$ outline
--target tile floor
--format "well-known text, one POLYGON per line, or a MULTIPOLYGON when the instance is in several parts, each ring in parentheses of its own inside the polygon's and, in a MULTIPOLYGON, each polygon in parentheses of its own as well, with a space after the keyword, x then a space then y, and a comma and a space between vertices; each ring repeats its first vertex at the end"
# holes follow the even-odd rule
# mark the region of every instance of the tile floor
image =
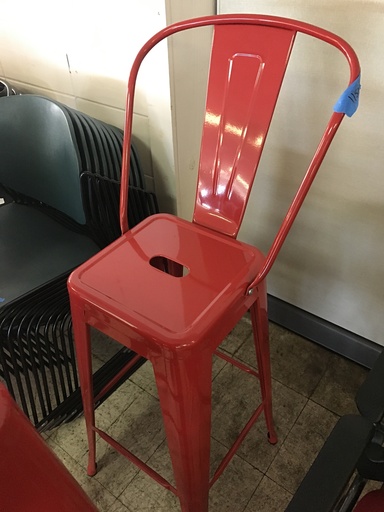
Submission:
MULTIPOLYGON (((282 512, 340 415, 355 411, 354 394, 368 372, 359 366, 271 323, 270 329, 275 421, 279 438, 278 444, 273 446, 268 443, 263 419, 254 426, 235 457, 210 492, 210 512, 282 512)), ((48 433, 47 442, 90 496, 101 512, 168 512, 179 511, 178 499, 154 482, 100 439, 97 443, 98 473, 93 478, 87 477, 85 470, 87 449, 82 418, 48 433)), ((150 364, 146 363, 97 410, 97 423, 168 479, 172 480, 170 463, 162 425, 155 385, 150 364)), ((259 394, 256 380, 217 358, 214 363, 213 397, 212 464, 214 468, 248 418, 248 414, 259 394)), ((241 360, 253 361, 250 321, 246 316, 223 343, 222 348, 241 360)), ((95 366, 108 358, 116 349, 115 343, 94 332, 94 362, 95 366)))

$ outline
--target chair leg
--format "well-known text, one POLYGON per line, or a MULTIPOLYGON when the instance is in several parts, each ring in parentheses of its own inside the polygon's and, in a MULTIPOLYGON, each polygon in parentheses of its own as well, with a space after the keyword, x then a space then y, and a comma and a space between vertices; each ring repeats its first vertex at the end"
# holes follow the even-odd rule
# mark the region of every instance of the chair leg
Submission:
POLYGON ((208 512, 210 453, 211 411, 212 354, 203 354, 199 353, 182 360, 176 356, 155 360, 153 364, 167 440, 175 478, 177 493, 180 500, 182 512, 208 512))
POLYGON ((83 320, 83 316, 82 311, 72 308, 72 319, 78 369, 83 405, 89 449, 88 456, 88 462, 87 473, 90 477, 96 474, 96 436, 93 428, 95 425, 94 400, 92 366, 91 345, 90 328, 83 320))
POLYGON ((258 284, 258 298, 250 309, 256 353, 262 398, 264 406, 264 413, 268 431, 268 439, 271 444, 277 444, 277 435, 275 430, 272 409, 272 388, 270 358, 269 337, 269 331, 267 307, 267 296, 265 283, 258 284))

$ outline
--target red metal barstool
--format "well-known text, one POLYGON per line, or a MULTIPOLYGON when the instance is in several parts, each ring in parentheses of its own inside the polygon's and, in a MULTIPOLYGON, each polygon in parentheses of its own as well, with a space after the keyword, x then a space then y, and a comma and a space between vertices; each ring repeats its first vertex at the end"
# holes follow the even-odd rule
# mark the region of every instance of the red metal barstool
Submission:
POLYGON ((0 383, 0 511, 5 512, 95 512, 98 511, 76 481, 51 451, 26 417, 17 406, 4 385, 0 383))
POLYGON ((289 231, 344 114, 357 105, 359 66, 355 53, 345 41, 326 31, 297 21, 261 15, 222 15, 185 21, 169 26, 154 36, 140 51, 132 68, 128 88, 120 206, 122 236, 74 272, 68 283, 89 447, 88 475, 95 474, 95 432, 180 498, 182 512, 207 512, 209 488, 222 472, 257 418, 264 412, 270 443, 277 442, 272 415, 267 306, 266 277, 289 231), (153 215, 131 230, 127 226, 127 183, 135 82, 142 59, 160 41, 176 32, 213 24, 214 30, 195 208, 192 223, 166 214, 153 215), (340 99, 338 111, 333 113, 305 176, 267 255, 256 248, 236 240, 295 37, 297 32, 318 38, 334 46, 344 54, 350 65, 350 88, 340 99), (148 359, 153 366, 176 484, 175 488, 95 425, 92 380, 90 326, 95 327, 148 359), (213 353, 258 377, 261 387, 262 401, 210 481, 209 476, 211 413, 211 378, 213 353), (219 352, 218 348, 223 339, 249 309, 251 313, 258 369, 258 373, 219 352))

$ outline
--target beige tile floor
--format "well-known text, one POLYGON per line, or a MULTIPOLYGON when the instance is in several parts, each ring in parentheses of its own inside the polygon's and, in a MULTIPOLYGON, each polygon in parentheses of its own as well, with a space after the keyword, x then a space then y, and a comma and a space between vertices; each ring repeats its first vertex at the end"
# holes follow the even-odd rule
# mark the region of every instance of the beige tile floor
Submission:
MULTIPOLYGON (((278 444, 273 446, 268 443, 263 419, 254 426, 235 457, 210 492, 210 512, 282 512, 340 415, 355 411, 354 395, 366 374, 365 369, 271 323, 270 329, 275 421, 279 438, 278 444)), ((178 500, 99 439, 97 443, 98 473, 91 479, 85 472, 87 448, 83 418, 48 433, 47 442, 90 496, 101 512, 168 512, 179 511, 178 500)), ((146 363, 97 410, 97 423, 168 479, 173 480, 154 380, 150 364, 146 363)), ((214 468, 245 423, 259 393, 255 379, 218 359, 214 363, 213 396, 212 464, 214 468)), ((244 318, 223 343, 222 348, 241 360, 250 362, 254 359, 249 318, 244 318)), ((115 344, 94 332, 94 365, 101 365, 116 349, 115 344)))

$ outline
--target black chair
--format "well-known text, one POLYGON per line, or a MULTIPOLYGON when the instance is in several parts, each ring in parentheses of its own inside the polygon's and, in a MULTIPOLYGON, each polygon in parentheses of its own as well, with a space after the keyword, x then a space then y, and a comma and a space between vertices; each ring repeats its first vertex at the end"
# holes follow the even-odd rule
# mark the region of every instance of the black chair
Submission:
POLYGON ((358 512, 374 512, 384 510, 384 491, 380 490, 369 493, 358 502, 360 496, 367 482, 371 480, 378 482, 384 482, 384 360, 383 351, 357 393, 356 402, 360 415, 347 415, 340 418, 295 494, 285 512, 350 512, 354 510, 358 512))
MULTIPOLYGON (((42 431, 77 416, 82 410, 72 336, 72 327, 66 285, 67 277, 74 268, 119 236, 118 204, 123 131, 46 98, 34 95, 6 96, 0 99, 0 369, 0 378, 37 428, 42 431)), ((131 200, 129 215, 132 225, 158 211, 156 197, 144 189, 144 181, 135 149, 131 160, 132 176, 129 193, 131 200)), ((105 379, 114 374, 137 354, 123 349, 94 374, 96 392, 103 387, 105 379)), ((142 359, 132 368, 131 372, 118 382, 114 389, 146 360, 142 359)))

